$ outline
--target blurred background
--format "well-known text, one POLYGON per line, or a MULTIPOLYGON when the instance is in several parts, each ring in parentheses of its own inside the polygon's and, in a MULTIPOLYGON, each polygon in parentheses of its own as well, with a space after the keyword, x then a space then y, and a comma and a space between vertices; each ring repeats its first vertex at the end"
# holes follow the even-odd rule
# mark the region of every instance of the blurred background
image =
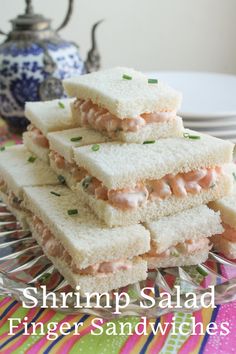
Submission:
MULTIPOLYGON (((70 24, 61 32, 61 36, 79 43, 82 57, 85 58, 90 45, 90 29, 93 23, 102 18, 106 20, 100 27, 97 34, 98 43, 102 58, 102 67, 109 67, 120 65, 131 66, 144 71, 167 70, 186 70, 209 71, 228 73, 236 73, 236 42, 234 38, 236 31, 236 0, 149 0, 145 1, 129 0, 101 0, 97 1, 87 0, 76 0, 73 15, 70 24)), ((42 13, 53 20, 53 28, 60 23, 64 15, 67 4, 67 0, 34 0, 34 5, 36 12, 42 13)), ((15 0, 0 0, 1 7, 0 28, 6 31, 10 30, 9 19, 24 11, 25 5, 23 1, 15 0)))

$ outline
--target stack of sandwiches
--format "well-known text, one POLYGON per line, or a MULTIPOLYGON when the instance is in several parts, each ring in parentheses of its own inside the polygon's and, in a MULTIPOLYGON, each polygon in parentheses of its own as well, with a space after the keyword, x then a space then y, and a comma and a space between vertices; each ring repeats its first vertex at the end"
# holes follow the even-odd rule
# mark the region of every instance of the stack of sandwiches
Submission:
POLYGON ((104 292, 146 279, 148 268, 194 265, 206 261, 214 239, 225 232, 225 224, 235 228, 226 218, 222 226, 219 208, 213 207, 214 203, 230 194, 232 187, 232 173, 228 173, 228 165, 232 160, 233 145, 225 141, 184 129, 181 118, 176 116, 181 104, 181 94, 164 84, 128 68, 115 68, 65 80, 64 87, 67 94, 73 98, 66 100, 26 104, 26 114, 32 124, 24 136, 24 146, 6 149, 0 156, 1 196, 18 218, 18 211, 23 212, 23 220, 47 256, 73 287, 80 286, 82 293, 93 291, 104 292), (13 204, 12 195, 17 198, 13 204), (22 158, 17 151, 22 151, 22 158))
POLYGON ((236 259, 236 165, 232 164, 229 168, 229 172, 231 172, 233 177, 234 181, 233 189, 231 194, 220 199, 216 201, 209 203, 209 207, 216 211, 220 212, 224 230, 223 233, 217 234, 212 237, 211 240, 213 243, 215 249, 227 257, 231 259, 236 259))

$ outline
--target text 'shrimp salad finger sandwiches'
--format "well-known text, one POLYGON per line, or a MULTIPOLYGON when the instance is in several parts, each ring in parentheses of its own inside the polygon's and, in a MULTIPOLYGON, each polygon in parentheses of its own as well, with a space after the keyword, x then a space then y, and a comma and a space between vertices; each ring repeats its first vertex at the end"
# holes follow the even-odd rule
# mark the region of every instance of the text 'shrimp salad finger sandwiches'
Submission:
POLYGON ((228 166, 232 162, 233 144, 195 131, 184 130, 182 119, 177 115, 183 95, 158 80, 150 78, 132 69, 119 67, 65 80, 63 84, 66 92, 71 98, 46 102, 26 103, 26 114, 31 123, 24 137, 24 146, 7 148, 0 156, 1 197, 22 223, 24 227, 28 227, 45 254, 73 288, 80 287, 82 293, 94 291, 104 292, 146 279, 148 269, 198 264, 207 260, 213 242, 218 250, 235 257, 232 235, 235 228, 233 207, 229 211, 234 173, 228 166))

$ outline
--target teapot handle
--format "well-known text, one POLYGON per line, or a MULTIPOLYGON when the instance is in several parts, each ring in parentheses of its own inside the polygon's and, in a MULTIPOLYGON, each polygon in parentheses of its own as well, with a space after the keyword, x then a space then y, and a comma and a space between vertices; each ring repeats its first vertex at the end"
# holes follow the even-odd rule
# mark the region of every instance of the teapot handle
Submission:
POLYGON ((56 29, 57 32, 64 28, 68 23, 70 20, 73 10, 74 0, 69 0, 69 2, 67 12, 65 17, 63 21, 60 26, 56 29))

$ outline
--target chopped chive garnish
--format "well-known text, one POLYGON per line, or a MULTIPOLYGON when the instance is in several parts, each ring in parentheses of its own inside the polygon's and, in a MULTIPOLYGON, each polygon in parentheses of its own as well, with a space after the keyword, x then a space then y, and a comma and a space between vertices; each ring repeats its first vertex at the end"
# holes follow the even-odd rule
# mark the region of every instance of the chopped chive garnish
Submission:
POLYGON ((148 141, 144 141, 143 144, 154 144, 155 142, 155 140, 152 140, 148 141))
POLYGON ((57 177, 58 181, 62 184, 65 184, 65 179, 62 175, 58 175, 57 177))
POLYGON ((69 140, 72 142, 76 142, 82 140, 82 136, 77 136, 79 137, 74 137, 69 140))
POLYGON ((40 282, 44 283, 50 278, 51 274, 50 273, 46 273, 42 275, 39 279, 40 282))
POLYGON ((215 187, 216 185, 217 184, 212 184, 210 187, 211 189, 215 187))
POLYGON ((100 149, 100 145, 98 144, 94 144, 94 146, 93 144, 91 148, 92 150, 93 151, 98 151, 100 149))
POLYGON ((67 211, 68 215, 72 216, 73 215, 77 215, 78 214, 78 210, 76 209, 71 209, 67 211))
POLYGON ((235 181, 236 181, 236 173, 234 171, 232 174, 235 181))
POLYGON ((33 163, 34 163, 37 158, 35 156, 31 156, 28 158, 28 162, 33 163))
POLYGON ((196 267, 197 272, 203 276, 207 276, 208 274, 206 271, 199 266, 196 267))
POLYGON ((196 140, 200 139, 201 137, 197 135, 190 135, 189 133, 185 133, 183 134, 184 138, 186 138, 196 140))
POLYGON ((5 150, 5 146, 1 146, 0 149, 0 151, 4 151, 5 150))
POLYGON ((82 187, 85 189, 87 189, 92 180, 92 177, 90 176, 86 176, 88 177, 85 177, 82 183, 82 187))
POLYGON ((158 82, 158 80, 156 79, 148 79, 148 83, 151 84, 157 84, 158 82))
POLYGON ((122 78, 126 80, 132 80, 132 77, 126 74, 123 74, 122 78))
POLYGON ((64 106, 63 102, 59 101, 58 104, 58 106, 62 109, 66 108, 65 107, 65 104, 64 106))
POLYGON ((176 251, 172 251, 171 254, 171 256, 178 257, 179 255, 180 254, 176 251))
POLYGON ((57 196, 58 197, 62 196, 58 193, 53 191, 49 192, 53 195, 57 196))

